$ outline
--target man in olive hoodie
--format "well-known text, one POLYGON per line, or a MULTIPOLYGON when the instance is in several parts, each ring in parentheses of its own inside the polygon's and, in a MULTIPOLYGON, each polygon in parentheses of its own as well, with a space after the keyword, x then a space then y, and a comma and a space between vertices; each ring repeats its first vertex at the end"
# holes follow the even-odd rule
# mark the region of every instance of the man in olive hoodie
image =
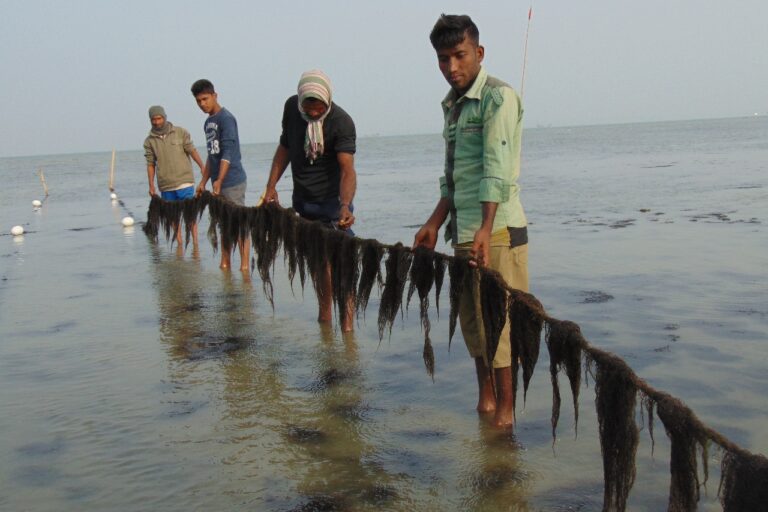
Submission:
MULTIPOLYGON (((155 177, 163 199, 171 201, 181 200, 195 197, 195 180, 190 159, 194 160, 202 172, 204 165, 201 158, 196 149, 187 130, 168 121, 166 114, 162 106, 153 106, 148 110, 152 128, 144 143, 144 148, 147 165, 147 172, 149 184, 149 195, 152 197, 157 195, 155 187, 155 177)), ((179 248, 182 243, 181 230, 175 225, 176 239, 179 248)), ((196 223, 192 228, 194 248, 198 244, 196 223)))

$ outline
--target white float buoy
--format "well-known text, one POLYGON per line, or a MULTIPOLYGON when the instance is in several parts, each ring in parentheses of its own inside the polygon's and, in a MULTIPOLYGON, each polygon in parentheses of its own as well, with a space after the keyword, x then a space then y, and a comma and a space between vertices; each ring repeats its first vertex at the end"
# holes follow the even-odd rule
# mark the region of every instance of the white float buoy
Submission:
POLYGON ((42 202, 39 200, 36 199, 32 201, 32 203, 33 207, 38 208, 42 206, 42 202))
POLYGON ((117 199, 117 194, 113 192, 110 194, 110 198, 114 200, 117 199))
POLYGON ((135 221, 134 220, 132 217, 128 216, 122 219, 122 225, 126 227, 133 226, 135 221))
POLYGON ((11 229, 11 234, 15 236, 21 235, 24 233, 24 229, 22 226, 18 225, 17 226, 13 226, 11 229))

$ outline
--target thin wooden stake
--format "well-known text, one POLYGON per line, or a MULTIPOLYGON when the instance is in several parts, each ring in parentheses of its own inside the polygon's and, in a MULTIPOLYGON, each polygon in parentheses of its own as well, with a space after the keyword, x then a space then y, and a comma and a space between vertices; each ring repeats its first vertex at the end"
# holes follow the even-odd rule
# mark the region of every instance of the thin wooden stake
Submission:
POLYGON ((112 192, 114 192, 114 179, 115 157, 115 151, 113 148, 112 155, 110 168, 109 189, 112 192))
POLYGON ((521 81, 520 98, 523 99, 524 93, 525 74, 527 63, 528 37, 530 28, 532 14, 532 3, 529 8, 528 15, 528 20, 525 38, 523 65, 521 81))
POLYGON ((43 187, 44 193, 46 197, 49 195, 48 189, 44 175, 42 168, 40 168, 38 172, 43 187))

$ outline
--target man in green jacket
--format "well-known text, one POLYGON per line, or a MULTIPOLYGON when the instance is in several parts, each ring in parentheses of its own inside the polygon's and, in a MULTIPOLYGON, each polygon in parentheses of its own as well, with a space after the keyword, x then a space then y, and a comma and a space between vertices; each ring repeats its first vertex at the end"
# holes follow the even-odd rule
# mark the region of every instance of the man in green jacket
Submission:
MULTIPOLYGON (((446 143, 444 176, 440 178, 441 197, 433 213, 415 236, 414 245, 434 249, 439 229, 450 215, 450 221, 446 229, 446 239, 450 240, 457 256, 467 256, 475 266, 486 266, 498 271, 512 288, 528 291, 527 248, 527 221, 519 198, 520 188, 518 183, 523 110, 517 94, 509 85, 488 75, 482 64, 485 48, 479 44, 479 30, 468 15, 441 15, 431 32, 430 39, 436 51, 440 70, 452 88, 443 101, 444 123, 443 137, 446 143)), ((509 342, 509 321, 505 325, 494 360, 486 361, 484 331, 481 318, 476 314, 477 289, 465 286, 461 297, 459 315, 462 332, 470 354, 475 360, 479 389, 478 412, 492 414, 494 425, 504 428, 514 427, 514 391, 511 368, 511 348, 509 342), (489 365, 494 368, 495 390, 490 376, 489 365)))
MULTIPOLYGON (((149 116, 152 127, 149 134, 144 142, 144 147, 149 185, 149 193, 151 197, 156 196, 155 178, 163 199, 171 201, 181 200, 195 197, 195 182, 190 157, 203 172, 203 162, 195 147, 187 130, 168 121, 163 106, 152 106, 149 110, 149 116)), ((177 245, 182 246, 181 230, 175 227, 177 245)), ((196 223, 192 229, 194 248, 198 243, 196 223)))

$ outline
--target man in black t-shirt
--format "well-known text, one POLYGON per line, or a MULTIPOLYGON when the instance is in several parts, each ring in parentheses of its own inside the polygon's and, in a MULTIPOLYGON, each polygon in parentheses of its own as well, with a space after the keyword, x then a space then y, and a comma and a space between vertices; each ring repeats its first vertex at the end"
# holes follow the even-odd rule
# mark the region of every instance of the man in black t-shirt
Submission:
MULTIPOLYGON (((353 120, 341 107, 332 101, 330 80, 322 71, 312 70, 302 74, 298 87, 298 94, 290 97, 285 103, 282 121, 282 134, 271 166, 269 178, 263 198, 265 202, 278 202, 276 186, 290 162, 294 188, 291 204, 298 214, 307 219, 320 221, 335 229, 344 230, 353 235, 351 227, 355 220, 352 203, 356 188, 356 174, 354 166, 354 154, 356 150, 356 134, 353 120)), ((330 322, 332 318, 332 302, 330 265, 323 276, 318 276, 318 282, 319 322, 330 322)), ((350 299, 342 323, 342 331, 347 332, 353 329, 352 315, 353 305, 350 299)))

